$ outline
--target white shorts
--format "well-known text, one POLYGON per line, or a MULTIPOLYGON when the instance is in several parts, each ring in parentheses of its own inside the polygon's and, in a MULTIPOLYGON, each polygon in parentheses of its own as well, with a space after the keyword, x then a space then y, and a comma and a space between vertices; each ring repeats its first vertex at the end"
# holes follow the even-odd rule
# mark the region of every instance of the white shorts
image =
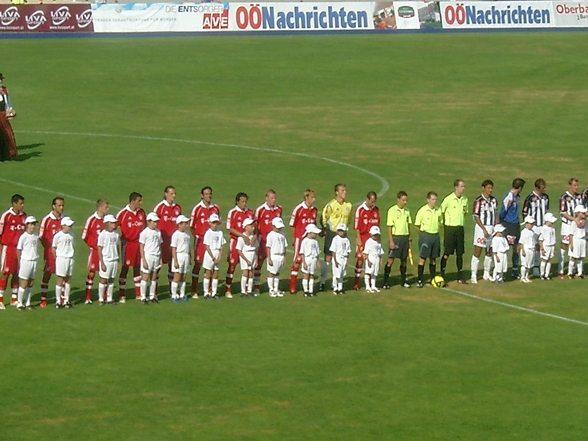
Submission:
POLYGON ((492 235, 494 231, 494 226, 484 226, 490 235, 488 238, 484 235, 483 229, 477 224, 475 225, 473 245, 477 247, 483 248, 487 250, 491 250, 492 235))
POLYGON ((336 259, 338 263, 338 267, 335 265, 334 258, 331 262, 332 271, 333 279, 341 279, 346 275, 347 257, 343 257, 337 256, 336 259))
POLYGON ((157 271, 161 268, 160 261, 161 263, 161 255, 154 255, 148 254, 144 256, 147 263, 147 268, 143 267, 143 263, 141 263, 141 272, 144 273, 150 274, 157 271))
POLYGON ((555 256, 555 245, 545 245, 543 246, 545 253, 545 255, 541 254, 541 259, 547 261, 551 259, 555 256))
MULTIPOLYGON (((208 251, 205 251, 202 266, 205 270, 212 271, 218 271, 219 269, 219 265, 215 264, 208 251)), ((211 250, 211 251, 216 258, 218 258, 218 257, 220 250, 211 250)))
POLYGON ((564 244, 569 244, 571 239, 569 229, 570 231, 570 227, 568 224, 562 223, 561 226, 561 243, 564 244))
POLYGON ((187 274, 190 270, 190 255, 187 253, 178 253, 176 254, 179 266, 180 267, 176 268, 174 263, 172 258, 171 265, 173 274, 174 273, 187 274))
POLYGON ((37 260, 21 260, 20 263, 19 271, 18 275, 19 279, 30 280, 34 279, 36 271, 37 265, 37 260))
POLYGON ((368 255, 368 259, 366 259, 365 264, 365 275, 376 276, 377 276, 379 272, 380 260, 379 258, 374 260, 372 260, 368 255), (367 261, 369 259, 371 263, 372 261, 372 265, 373 266, 369 267, 367 261))
POLYGON ((257 264, 257 257, 255 251, 251 252, 243 252, 243 254, 251 263, 251 265, 248 265, 246 261, 242 258, 241 257, 239 258, 240 266, 241 270, 251 270, 255 268, 257 264))
POLYGON ((534 259, 535 251, 534 249, 530 249, 524 248, 525 253, 524 257, 521 253, 521 260, 520 262, 522 267, 529 268, 533 268, 534 264, 534 259))
POLYGON ((572 237, 573 243, 573 251, 569 247, 568 251, 569 257, 576 259, 582 259, 586 257, 586 242, 585 238, 576 238, 572 237))
POLYGON ((268 273, 276 275, 280 274, 283 268, 285 260, 285 256, 283 255, 271 255, 271 257, 273 265, 269 265, 269 258, 267 261, 267 269, 268 273))
POLYGON ((495 268, 496 272, 500 274, 503 273, 507 272, 508 266, 508 254, 505 252, 501 252, 499 253, 495 253, 497 254, 500 259, 500 262, 497 262, 496 258, 497 256, 494 256, 494 260, 495 268))
POLYGON ((106 271, 102 271, 102 267, 100 264, 99 269, 99 277, 103 279, 107 279, 108 280, 113 279, 116 277, 118 266, 118 261, 105 261, 104 263, 106 267, 106 271))
POLYGON ((305 257, 304 261, 307 265, 307 269, 304 269, 304 265, 299 266, 301 269, 303 274, 307 274, 314 275, 317 266, 318 260, 317 258, 307 258, 305 257))
POLYGON ((55 274, 59 277, 71 277, 73 273, 74 258, 61 257, 56 257, 56 269, 55 274))

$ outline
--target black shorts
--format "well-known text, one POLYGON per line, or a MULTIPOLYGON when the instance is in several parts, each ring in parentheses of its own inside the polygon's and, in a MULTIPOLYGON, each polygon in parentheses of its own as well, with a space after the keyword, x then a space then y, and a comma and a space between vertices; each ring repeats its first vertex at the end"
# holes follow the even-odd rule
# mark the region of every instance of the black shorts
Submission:
POLYGON ((464 226, 446 226, 444 230, 444 255, 451 255, 455 252, 457 256, 462 256, 465 251, 465 241, 464 226))
POLYGON ((409 236, 396 236, 392 235, 393 239, 396 246, 396 250, 390 250, 388 257, 391 258, 405 260, 407 259, 409 247, 409 236))
POLYGON ((503 235, 507 240, 510 246, 517 246, 519 242, 520 236, 520 225, 517 223, 509 223, 503 222, 503 225, 505 228, 503 235))
POLYGON ((436 259, 440 257, 440 234, 432 234, 424 232, 421 232, 419 236, 419 257, 423 259, 436 259))
POLYGON ((334 232, 327 228, 325 231, 324 242, 324 252, 325 256, 331 256, 331 252, 330 249, 332 242, 334 238, 337 234, 338 233, 334 232))

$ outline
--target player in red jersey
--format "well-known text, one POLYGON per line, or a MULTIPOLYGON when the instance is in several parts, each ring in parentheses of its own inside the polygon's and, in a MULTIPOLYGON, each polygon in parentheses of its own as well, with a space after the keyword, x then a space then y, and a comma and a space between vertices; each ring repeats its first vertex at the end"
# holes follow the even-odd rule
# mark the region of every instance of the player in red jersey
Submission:
POLYGON ((18 241, 25 228, 26 213, 23 212, 24 204, 24 197, 18 194, 14 194, 11 199, 12 207, 2 214, 0 218, 0 243, 2 247, 1 256, 1 267, 2 273, 0 276, 0 309, 5 309, 3 301, 4 293, 7 287, 8 277, 12 274, 11 286, 12 292, 11 305, 16 305, 17 301, 18 287, 18 264, 17 249, 18 241))
POLYGON ((206 248, 203 242, 204 235, 209 228, 209 219, 211 214, 216 214, 220 217, 219 207, 212 202, 212 198, 213 192, 211 187, 207 186, 201 189, 201 200, 192 210, 190 224, 194 237, 194 265, 192 273, 192 285, 191 290, 193 298, 198 298, 198 288, 199 274, 203 261, 206 248))
POLYGON ((53 238, 58 231, 61 231, 61 220, 63 216, 64 206, 64 199, 60 197, 55 197, 52 202, 52 211, 43 218, 40 224, 39 231, 39 237, 44 249, 44 265, 43 276, 41 286, 41 298, 40 307, 44 309, 47 305, 47 296, 49 284, 51 277, 55 272, 55 257, 52 251, 53 238))
POLYGON ((126 303, 126 298, 125 291, 126 287, 127 275, 130 267, 133 267, 133 277, 135 289, 135 299, 140 300, 140 290, 141 274, 140 272, 141 260, 139 249, 139 236, 141 232, 146 226, 146 215, 144 211, 141 207, 142 201, 142 195, 136 192, 132 192, 129 197, 129 204, 122 209, 117 215, 117 222, 120 228, 121 234, 121 243, 122 265, 119 280, 119 303, 126 303))
POLYGON ((241 192, 236 195, 235 202, 236 205, 228 212, 226 223, 226 228, 230 234, 229 251, 227 260, 229 265, 227 270, 226 281, 225 296, 232 299, 231 286, 235 269, 239 261, 239 255, 236 249, 237 239, 242 236, 245 241, 249 242, 249 238, 244 235, 243 221, 247 218, 254 218, 254 213, 247 207, 248 195, 241 192))
POLYGON ((297 279, 299 267, 302 261, 300 254, 300 246, 306 232, 306 226, 309 224, 316 224, 317 216, 317 208, 313 205, 316 199, 315 190, 308 189, 304 192, 303 201, 295 207, 292 213, 289 224, 291 228, 292 240, 293 238, 294 255, 293 264, 291 269, 290 288, 290 293, 295 294, 297 291, 297 279))
POLYGON ((266 242, 267 234, 273 230, 272 220, 277 217, 282 217, 282 208, 276 204, 276 192, 270 188, 266 193, 265 198, 265 203, 258 207, 255 212, 255 219, 257 220, 258 232, 260 239, 257 255, 257 264, 254 270, 254 293, 259 295, 260 276, 263 263, 267 257, 267 253, 266 242))
POLYGON ((360 286, 361 275, 363 266, 363 252, 365 243, 370 237, 369 231, 372 226, 379 226, 380 222, 380 213, 378 207, 375 205, 377 200, 377 195, 374 191, 370 191, 366 197, 366 201, 357 208, 355 214, 354 228, 356 233, 356 263, 355 270, 354 289, 358 290, 360 286))
MULTIPOLYGON (((92 304, 91 296, 93 287, 94 274, 100 270, 100 263, 98 251, 98 237, 104 228, 103 218, 109 212, 109 204, 107 200, 103 199, 99 199, 96 204, 97 208, 95 213, 90 216, 86 221, 81 236, 82 238, 89 248, 89 253, 87 266, 88 272, 86 283, 86 289, 85 304, 92 304)), ((104 301, 103 299, 99 299, 100 301, 104 301)))
POLYGON ((177 229, 176 219, 182 213, 181 206, 175 203, 176 195, 176 190, 172 185, 165 187, 163 200, 156 205, 153 210, 158 216, 160 220, 158 224, 158 228, 161 232, 163 242, 161 246, 162 263, 168 265, 168 280, 170 284, 173 278, 171 248, 170 249, 171 237, 177 229))

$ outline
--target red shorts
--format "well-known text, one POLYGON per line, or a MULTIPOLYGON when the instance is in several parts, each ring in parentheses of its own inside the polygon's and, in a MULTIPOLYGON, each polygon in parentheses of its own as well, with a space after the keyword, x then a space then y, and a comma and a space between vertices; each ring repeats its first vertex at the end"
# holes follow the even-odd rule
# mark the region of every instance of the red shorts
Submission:
POLYGON ((257 262, 258 266, 262 264, 265 259, 267 258, 267 254, 266 239, 260 238, 260 241, 259 246, 257 252, 257 262))
POLYGON ((141 262, 139 246, 139 242, 125 242, 122 247, 122 261, 124 266, 129 267, 137 268, 141 266, 141 262))
POLYGON ((194 246, 194 259, 196 264, 202 265, 205 253, 206 253, 206 247, 203 243, 203 238, 195 237, 194 246))
POLYGON ((161 253, 162 263, 164 264, 168 264, 171 262, 172 258, 170 242, 170 240, 164 240, 164 241, 161 245, 161 253))
POLYGON ((238 265, 239 263, 239 256, 238 252, 236 248, 237 239, 231 238, 230 237, 230 241, 229 252, 227 258, 227 263, 228 261, 229 265, 234 267, 238 265))
POLYGON ((91 248, 89 252, 87 267, 88 271, 92 272, 96 272, 100 270, 99 259, 98 250, 93 248, 91 248))
POLYGON ((18 274, 18 264, 17 251, 16 246, 8 245, 4 245, 2 248, 1 260, 2 262, 2 274, 7 275, 13 274, 14 275, 18 274))
POLYGON ((369 234, 367 235, 361 235, 360 238, 361 243, 356 245, 356 259, 364 260, 363 259, 363 252, 365 245, 366 241, 370 238, 369 234))
POLYGON ((45 249, 44 254, 44 273, 51 274, 55 274, 55 258, 51 249, 45 249))

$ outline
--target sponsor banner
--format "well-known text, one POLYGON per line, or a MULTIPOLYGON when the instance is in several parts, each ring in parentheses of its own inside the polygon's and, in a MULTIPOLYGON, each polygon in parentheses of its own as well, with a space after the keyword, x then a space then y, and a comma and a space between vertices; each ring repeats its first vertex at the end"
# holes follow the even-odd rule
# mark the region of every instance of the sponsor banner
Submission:
POLYGON ((364 2, 337 2, 332 4, 324 3, 279 3, 243 4, 231 3, 230 24, 230 30, 255 31, 273 31, 344 30, 348 31, 373 29, 372 11, 374 3, 364 2))
POLYGON ((439 6, 439 2, 427 1, 397 1, 393 2, 376 2, 373 14, 374 28, 381 30, 396 30, 441 28, 441 23, 439 6))
POLYGON ((451 2, 440 2, 443 28, 459 28, 463 29, 470 28, 536 28, 555 27, 553 3, 545 1, 516 1, 512 2, 469 2, 465 3, 451 2))
POLYGON ((554 9, 555 25, 558 27, 588 27, 588 2, 554 2, 554 9))
POLYGON ((17 32, 21 33, 32 32, 93 32, 92 16, 92 12, 89 5, 41 5, 0 6, 0 32, 17 32))
POLYGON ((96 32, 104 33, 113 32, 192 32, 229 30, 229 3, 154 3, 150 4, 142 3, 139 4, 93 4, 92 8, 94 19, 94 28, 96 32))

